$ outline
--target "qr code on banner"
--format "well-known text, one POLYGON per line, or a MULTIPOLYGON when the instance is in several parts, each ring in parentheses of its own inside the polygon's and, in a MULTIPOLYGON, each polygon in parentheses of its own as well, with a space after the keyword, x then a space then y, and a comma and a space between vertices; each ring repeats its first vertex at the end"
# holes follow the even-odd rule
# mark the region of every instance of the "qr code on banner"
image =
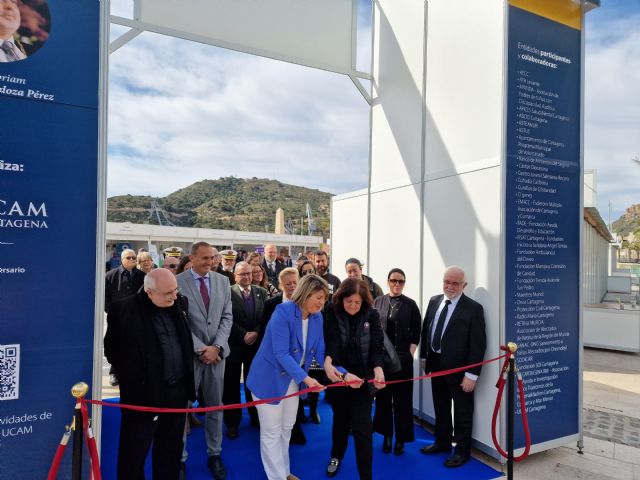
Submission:
POLYGON ((12 345, 0 345, 0 400, 11 400, 19 398, 19 378, 20 356, 20 344, 14 344, 12 345))

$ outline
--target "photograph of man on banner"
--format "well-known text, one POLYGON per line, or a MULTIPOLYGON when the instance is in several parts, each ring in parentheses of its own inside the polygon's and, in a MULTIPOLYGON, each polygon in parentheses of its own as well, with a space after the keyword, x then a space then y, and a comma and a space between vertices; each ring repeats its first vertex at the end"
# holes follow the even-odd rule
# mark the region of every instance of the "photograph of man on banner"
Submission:
POLYGON ((50 15, 46 0, 0 0, 0 63, 5 63, 23 60, 41 48, 48 38, 50 27, 50 15))

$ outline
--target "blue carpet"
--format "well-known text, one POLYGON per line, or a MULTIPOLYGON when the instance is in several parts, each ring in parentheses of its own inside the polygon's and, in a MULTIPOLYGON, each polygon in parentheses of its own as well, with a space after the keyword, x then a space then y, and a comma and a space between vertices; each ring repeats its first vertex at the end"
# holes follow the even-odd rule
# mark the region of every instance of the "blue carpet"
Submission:
MULTIPOLYGON (((455 469, 448 469, 442 466, 447 454, 427 456, 420 453, 420 448, 433 442, 433 435, 416 425, 416 442, 406 444, 404 456, 381 453, 382 436, 374 433, 374 453, 373 466, 374 478, 393 480, 397 478, 464 479, 482 480, 496 478, 501 473, 473 459, 462 467, 455 469)), ((320 426, 310 423, 302 424, 307 440, 307 445, 290 445, 291 471, 303 480, 326 480, 325 468, 329 460, 332 412, 329 405, 322 398, 318 410, 322 420, 320 426)), ((250 427, 248 416, 245 409, 238 439, 232 440, 224 438, 222 457, 228 473, 227 480, 266 479, 261 463, 259 449, 259 429, 250 427)), ((104 480, 115 480, 120 411, 116 408, 104 407, 102 421, 102 472, 104 480)), ((194 428, 187 440, 188 459, 187 466, 187 478, 191 480, 212 479, 206 465, 206 450, 203 428, 194 428)), ((353 443, 351 438, 349 447, 336 479, 350 480, 358 478, 353 443)), ((151 479, 151 470, 147 467, 147 478, 151 479)))

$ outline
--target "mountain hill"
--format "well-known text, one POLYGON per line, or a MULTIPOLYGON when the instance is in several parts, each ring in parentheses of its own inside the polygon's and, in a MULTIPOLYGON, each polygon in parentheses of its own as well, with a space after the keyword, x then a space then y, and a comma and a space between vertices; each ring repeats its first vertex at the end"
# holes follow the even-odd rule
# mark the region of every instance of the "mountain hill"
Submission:
POLYGON ((286 221, 291 220, 295 233, 299 234, 302 220, 305 235, 307 233, 306 202, 310 205, 316 226, 316 235, 329 236, 329 218, 331 194, 314 189, 285 184, 275 180, 253 178, 247 179, 232 177, 224 177, 217 180, 204 180, 160 198, 145 196, 122 195, 107 198, 107 220, 114 222, 128 222, 140 224, 172 224, 177 226, 245 231, 264 231, 273 232, 275 227, 275 213, 278 208, 283 208, 286 221))
POLYGON ((615 232, 625 236, 629 233, 637 231, 640 227, 640 204, 635 204, 628 208, 624 214, 617 220, 612 223, 612 228, 615 232))

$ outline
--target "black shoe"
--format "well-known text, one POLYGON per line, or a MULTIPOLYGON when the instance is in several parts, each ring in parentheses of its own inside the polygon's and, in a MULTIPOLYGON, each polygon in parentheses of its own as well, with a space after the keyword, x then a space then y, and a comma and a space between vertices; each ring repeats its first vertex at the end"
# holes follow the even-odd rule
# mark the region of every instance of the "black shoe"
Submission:
POLYGON ((184 462, 180 462, 180 467, 178 475, 178 480, 186 480, 186 463, 184 462))
POLYGON ((327 476, 331 478, 336 476, 337 473, 340 465, 340 460, 336 458, 331 458, 331 459, 327 467, 326 472, 327 476))
POLYGON ((238 428, 234 426, 231 426, 227 427, 227 437, 230 439, 237 439, 239 435, 238 428))
POLYGON ((213 475, 215 480, 226 480, 226 470, 221 459, 220 455, 213 455, 208 458, 208 462, 207 464, 209 469, 213 475))
POLYGON ((394 454, 397 455, 402 455, 404 452, 404 442, 396 441, 394 448, 394 454))
POLYGON ((382 452, 386 454, 390 453, 392 450, 392 437, 390 436, 386 436, 385 434, 383 442, 382 451, 382 452))
POLYGON ((300 425, 299 424, 295 424, 292 430, 292 432, 290 440, 290 444, 301 445, 305 445, 306 443, 306 438, 302 429, 300 425))
POLYGON ((421 453, 428 455, 440 453, 444 452, 448 453, 451 451, 451 447, 442 446, 436 443, 431 444, 433 445, 426 446, 421 448, 421 453))
POLYGON ((320 424, 321 420, 319 415, 317 411, 317 406, 315 405, 311 405, 310 408, 310 416, 309 414, 312 423, 316 424, 320 424))
POLYGON ((117 375, 114 373, 113 373, 109 375, 109 382, 111 386, 117 386, 119 385, 119 381, 117 375))
POLYGON ((452 468, 459 467, 465 464, 469 459, 469 457, 455 453, 447 459, 444 463, 444 466, 448 468, 452 468))

